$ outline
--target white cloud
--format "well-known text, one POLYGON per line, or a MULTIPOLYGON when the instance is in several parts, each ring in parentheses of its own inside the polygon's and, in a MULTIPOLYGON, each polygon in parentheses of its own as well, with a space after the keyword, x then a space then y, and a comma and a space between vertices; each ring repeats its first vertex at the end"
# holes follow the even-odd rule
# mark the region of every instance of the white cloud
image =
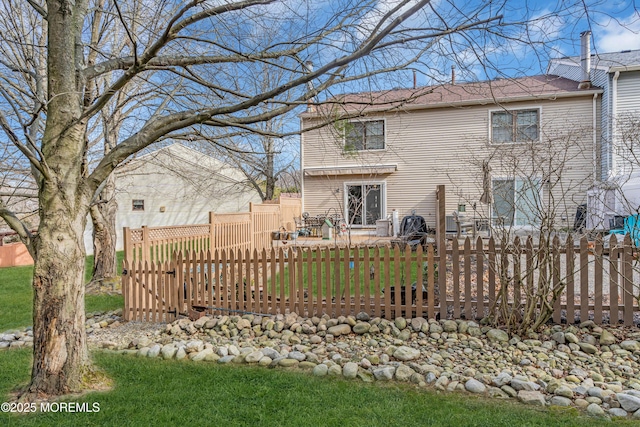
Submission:
POLYGON ((595 29, 595 44, 599 52, 616 52, 629 49, 631 50, 640 49, 640 12, 635 11, 633 14, 620 20, 610 19, 606 23, 602 23, 600 27, 595 29))

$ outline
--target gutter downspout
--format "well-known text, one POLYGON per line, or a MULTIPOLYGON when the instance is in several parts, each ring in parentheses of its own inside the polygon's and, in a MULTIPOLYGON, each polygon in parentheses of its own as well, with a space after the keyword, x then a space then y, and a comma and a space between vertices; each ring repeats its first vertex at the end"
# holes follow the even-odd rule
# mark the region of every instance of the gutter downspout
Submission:
POLYGON ((618 172, 617 162, 615 155, 615 151, 617 141, 616 132, 617 121, 616 117, 617 111, 617 82, 620 75, 620 71, 615 71, 612 81, 611 102, 612 102, 611 113, 611 117, 609 129, 610 135, 610 146, 612 163, 610 172, 613 176, 617 176, 618 172))
POLYGON ((303 127, 304 119, 300 117, 300 139, 299 137, 300 151, 299 167, 300 175, 300 182, 301 204, 301 213, 306 211, 305 210, 304 184, 304 178, 303 161, 304 157, 303 146, 304 146, 303 142, 304 134, 303 127))
POLYGON ((592 109, 592 127, 593 133, 592 137, 593 149, 592 147, 593 155, 593 180, 594 186, 599 179, 598 173, 597 154, 598 149, 597 144, 597 116, 596 118, 597 110, 597 101, 598 95, 596 92, 593 96, 592 109))

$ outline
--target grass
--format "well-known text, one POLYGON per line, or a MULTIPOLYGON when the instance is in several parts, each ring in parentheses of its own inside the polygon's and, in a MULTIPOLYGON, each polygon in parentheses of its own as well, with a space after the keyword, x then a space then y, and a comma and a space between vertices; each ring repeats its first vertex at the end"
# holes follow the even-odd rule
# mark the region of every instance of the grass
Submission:
MULTIPOLYGON (((331 251, 331 258, 327 264, 325 254, 323 250, 321 264, 318 264, 315 252, 311 253, 305 249, 302 253, 302 278, 301 283, 307 284, 312 294, 317 295, 318 285, 326 296, 327 274, 328 270, 328 280, 332 295, 336 295, 336 283, 340 283, 340 292, 345 291, 345 285, 348 284, 350 291, 350 295, 355 295, 356 285, 363 296, 366 282, 365 278, 369 279, 369 291, 371 295, 375 295, 375 279, 379 280, 380 289, 384 288, 387 280, 390 286, 394 286, 396 282, 402 286, 415 283, 417 279, 417 263, 415 259, 410 262, 408 280, 406 276, 406 261, 404 261, 405 253, 401 253, 397 275, 393 261, 390 262, 388 272, 385 268, 384 258, 388 251, 391 261, 394 256, 394 249, 380 247, 380 262, 376 264, 373 257, 373 250, 369 251, 371 262, 365 268, 364 255, 364 250, 360 249, 358 254, 360 259, 358 265, 353 261, 354 255, 352 250, 348 255, 352 261, 344 261, 346 251, 342 249, 331 251), (337 251, 339 260, 336 264, 335 255, 337 251), (371 267, 376 268, 372 277, 371 267), (311 272, 307 267, 311 263, 311 272)), ((276 295, 280 295, 280 286, 284 283, 284 293, 287 297, 291 292, 289 280, 292 273, 289 264, 285 262, 283 270, 277 272, 274 278, 276 295)), ((427 277, 425 252, 424 256, 423 281, 427 277)), ((271 291, 270 265, 267 287, 271 291)), ((295 276, 300 275, 296 266, 295 276)), ((241 275, 245 277, 244 270, 241 275)))
MULTIPOLYGON (((92 426, 195 425, 267 426, 549 426, 605 426, 613 423, 577 415, 576 410, 566 411, 537 410, 507 401, 487 400, 468 395, 440 394, 395 383, 371 384, 334 378, 320 378, 290 370, 176 361, 151 360, 97 352, 95 362, 115 381, 112 391, 93 393, 67 400, 74 402, 98 403, 101 411, 92 413, 44 413, 19 416, 0 413, 0 425, 31 426, 92 426)), ((26 383, 29 377, 30 355, 26 350, 0 352, 0 401, 7 401, 7 394, 17 383, 26 383)), ((616 425, 634 425, 625 421, 616 425)))
MULTIPOLYGON (((33 293, 32 284, 33 266, 13 267, 0 269, 0 332, 10 329, 19 328, 32 325, 32 315, 33 293)), ((85 295, 85 307, 87 312, 106 311, 118 309, 123 307, 123 299, 121 295, 85 295)), ((91 268, 93 261, 93 257, 89 256, 86 261, 85 281, 89 281, 91 277, 91 268)), ((118 272, 122 267, 123 252, 118 252, 118 272)))

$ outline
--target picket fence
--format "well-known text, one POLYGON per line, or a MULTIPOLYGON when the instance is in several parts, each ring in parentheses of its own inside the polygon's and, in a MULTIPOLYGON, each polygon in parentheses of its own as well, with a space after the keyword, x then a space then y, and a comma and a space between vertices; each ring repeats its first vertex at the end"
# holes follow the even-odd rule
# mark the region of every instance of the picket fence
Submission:
MULTIPOLYGON (((446 256, 436 255, 432 246, 414 251, 386 246, 360 247, 290 248, 286 249, 193 251, 176 253, 167 261, 125 261, 122 280, 126 320, 171 321, 182 315, 199 316, 205 314, 237 314, 252 313, 266 315, 293 312, 306 316, 367 314, 392 319, 399 316, 411 317, 479 319, 496 311, 501 295, 506 295, 508 304, 518 310, 524 305, 525 289, 535 290, 537 277, 548 267, 536 265, 542 254, 530 239, 499 245, 491 238, 486 244, 479 238, 474 244, 467 238, 463 245, 454 245, 446 251, 446 256), (501 294, 501 286, 508 291, 501 294)), ((555 305, 552 321, 572 323, 591 319, 598 323, 633 325, 638 305, 640 274, 631 240, 627 236, 622 243, 613 237, 605 243, 598 239, 592 247, 584 237, 576 244, 570 236, 562 245, 556 236, 549 248, 551 280, 564 288, 555 305)))

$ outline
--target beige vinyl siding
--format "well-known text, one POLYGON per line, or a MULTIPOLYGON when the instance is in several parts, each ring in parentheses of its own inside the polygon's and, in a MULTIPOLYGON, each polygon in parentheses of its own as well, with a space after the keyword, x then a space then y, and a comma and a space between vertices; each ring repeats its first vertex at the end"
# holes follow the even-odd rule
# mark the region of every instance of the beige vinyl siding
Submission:
MULTIPOLYGON (((486 105, 460 108, 433 108, 375 115, 385 120, 386 132, 386 147, 384 151, 365 152, 344 156, 341 149, 342 143, 333 132, 325 128, 304 133, 302 169, 317 167, 327 168, 360 165, 397 164, 397 172, 377 176, 343 176, 303 177, 305 210, 313 214, 324 212, 328 209, 341 209, 343 202, 343 186, 346 181, 384 181, 386 185, 386 215, 396 208, 402 217, 414 210, 431 224, 435 225, 435 192, 437 185, 445 185, 448 216, 461 202, 467 205, 467 215, 473 215, 472 207, 475 202, 480 215, 488 216, 487 206, 478 202, 482 189, 482 160, 502 147, 488 143, 490 111, 501 108, 495 105, 486 105), (335 191, 338 187, 341 193, 336 197, 335 191)), ((586 203, 586 189, 591 184, 593 167, 592 95, 551 101, 523 102, 504 104, 507 109, 526 108, 540 108, 541 137, 571 141, 562 175, 562 190, 556 189, 552 196, 562 208, 558 215, 566 217, 571 226, 577 203, 586 203)), ((506 176, 508 172, 492 161, 493 177, 506 176)))

